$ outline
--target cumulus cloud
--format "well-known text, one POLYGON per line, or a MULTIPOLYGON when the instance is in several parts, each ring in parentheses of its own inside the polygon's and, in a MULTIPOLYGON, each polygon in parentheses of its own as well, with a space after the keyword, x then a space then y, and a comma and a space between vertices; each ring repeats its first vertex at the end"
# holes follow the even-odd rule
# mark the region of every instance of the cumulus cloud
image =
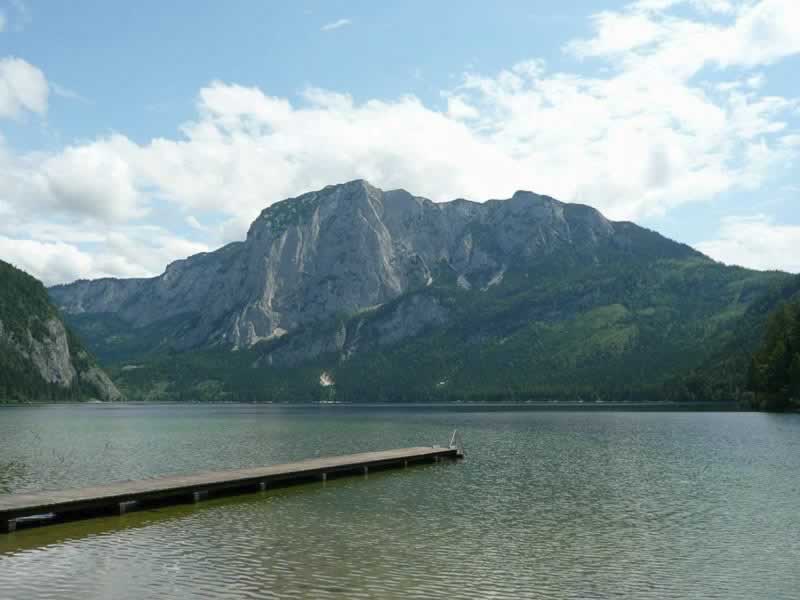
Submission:
POLYGON ((356 102, 348 95, 317 89, 308 89, 300 105, 265 94, 262 90, 215 82, 199 92, 197 119, 182 126, 180 138, 159 138, 141 146, 120 135, 68 149, 44 161, 30 178, 31 186, 60 210, 93 215, 108 222, 144 215, 146 190, 186 211, 220 211, 229 219, 228 235, 241 238, 249 222, 265 206, 276 200, 339 181, 362 177, 386 188, 403 187, 441 201, 460 196, 483 199, 527 188, 596 205, 613 217, 626 219, 661 213, 681 203, 707 199, 737 186, 751 188, 760 184, 774 167, 798 151, 795 146, 780 141, 788 135, 782 115, 796 105, 792 100, 733 90, 714 96, 671 79, 634 80, 624 75, 607 79, 591 79, 543 71, 541 65, 524 63, 492 76, 468 75, 448 100, 447 111, 437 111, 411 95, 388 101, 356 102))
POLYGON ((466 119, 477 119, 480 115, 479 111, 468 103, 462 96, 451 96, 447 98, 447 115, 452 118, 459 120, 466 119))
POLYGON ((153 226, 131 227, 99 232, 95 230, 79 231, 73 227, 67 228, 45 226, 37 232, 42 236, 38 239, 16 237, 0 234, 0 258, 22 269, 43 281, 47 285, 69 282, 82 278, 91 279, 103 277, 147 277, 159 274, 166 264, 189 255, 207 251, 208 246, 178 238, 166 231, 153 226), (53 239, 52 235, 47 235, 48 228, 50 234, 56 234, 62 239, 53 239))
MULTIPOLYGON (((145 211, 141 206, 142 200, 134 182, 133 167, 125 157, 125 153, 115 147, 119 138, 113 138, 87 145, 69 147, 60 153, 47 159, 42 163, 40 172, 45 179, 52 203, 60 209, 73 213, 90 215, 104 221, 121 221, 142 216, 145 211)), ((122 146, 128 146, 127 141, 122 141, 122 146)))
POLYGON ((54 154, 34 153, 18 157, 0 141, 0 208, 3 204, 13 206, 15 213, 36 217, 40 215, 86 217, 105 223, 120 222, 144 216, 147 212, 147 205, 141 189, 137 186, 132 159, 136 147, 124 136, 114 136, 81 145, 69 146, 54 154))
POLYGON ((321 31, 325 32, 335 30, 352 24, 352 20, 348 18, 343 18, 332 22, 327 23, 321 27, 321 31))
MULTIPOLYGON (((402 187, 434 199, 505 197, 522 188, 594 205, 614 219, 634 219, 661 214, 683 203, 706 201, 733 189, 756 189, 798 156, 800 134, 790 124, 800 105, 797 98, 766 95, 762 90, 767 64, 799 50, 791 19, 800 4, 768 0, 739 4, 710 0, 640 0, 617 12, 604 12, 594 18, 594 36, 567 44, 568 52, 611 68, 596 77, 549 69, 542 61, 529 60, 492 74, 467 73, 453 89, 442 90, 443 107, 427 105, 413 95, 358 102, 347 94, 311 87, 296 101, 271 95, 262 89, 215 81, 198 91, 196 118, 181 125, 178 133, 137 144, 120 133, 68 147, 60 152, 14 156, 0 145, 0 210, 37 219, 45 209, 61 219, 103 223, 112 229, 145 218, 160 204, 182 213, 184 222, 211 246, 243 237, 251 220, 270 203, 336 182, 363 177, 384 188, 402 187), (729 85, 703 79, 703 69, 710 64, 723 74, 729 85), (214 214, 222 221, 215 227, 207 216, 214 214), (192 214, 204 214, 204 226, 192 214)), ((148 273, 184 246, 174 245, 138 257, 115 246, 113 254, 131 259, 115 267, 93 263, 74 272, 148 273)), ((121 241, 108 236, 95 246, 104 250, 121 241)))
POLYGON ((795 0, 765 0, 735 4, 721 0, 641 0, 628 5, 622 10, 601 12, 593 17, 594 35, 590 38, 570 41, 565 47, 566 51, 580 58, 597 57, 614 60, 623 68, 639 73, 652 72, 665 72, 684 78, 691 77, 708 65, 723 67, 741 66, 750 67, 770 64, 784 57, 800 52, 800 4, 795 0), (707 20, 677 15, 671 9, 686 4, 696 9, 725 17, 722 22, 718 19, 707 20))
POLYGON ((0 118, 19 118, 25 111, 41 114, 47 112, 49 88, 46 78, 40 69, 22 59, 13 57, 0 58, 0 118))
POLYGON ((80 277, 81 273, 89 272, 92 257, 80 251, 74 246, 63 243, 49 243, 26 239, 12 239, 0 235, 0 259, 10 263, 43 281, 46 285, 71 280, 80 277))
POLYGON ((706 241, 697 245, 699 250, 721 262, 757 269, 778 269, 800 274, 800 225, 775 224, 768 216, 759 214, 748 216, 732 216, 724 219, 715 239, 706 241))

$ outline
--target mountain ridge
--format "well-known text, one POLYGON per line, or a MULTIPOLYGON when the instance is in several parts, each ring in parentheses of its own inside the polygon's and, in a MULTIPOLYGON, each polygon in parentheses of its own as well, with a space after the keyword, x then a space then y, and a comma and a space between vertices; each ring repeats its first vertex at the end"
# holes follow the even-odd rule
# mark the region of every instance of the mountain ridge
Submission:
MULTIPOLYGON (((383 303, 411 290, 429 284, 433 267, 444 259, 457 271, 463 285, 485 287, 515 260, 539 253, 547 253, 562 245, 591 245, 615 236, 620 244, 626 243, 624 231, 638 226, 626 223, 613 224, 590 206, 566 204, 546 196, 520 191, 507 200, 434 202, 401 190, 383 192, 360 179, 275 203, 261 212, 249 229, 246 240, 170 263, 161 276, 145 279, 102 279, 52 287, 50 293, 66 313, 116 312, 136 326, 146 326, 158 320, 201 308, 216 324, 191 335, 183 333, 181 349, 218 344, 246 347, 282 335, 304 322, 383 303), (216 293, 206 284, 215 278, 233 294, 216 293), (288 305, 299 299, 319 305, 295 311, 288 305), (324 256, 335 253, 342 266, 324 256), (315 286, 328 286, 322 293, 315 293, 315 286), (205 276, 197 271, 213 271, 205 276)), ((679 246, 686 253, 695 252, 687 247, 679 246)))
POLYGON ((351 399, 375 397, 398 399, 570 395, 619 389, 622 381, 639 390, 650 390, 684 377, 732 342, 732 332, 752 304, 786 281, 790 275, 723 266, 695 250, 633 223, 610 221, 594 208, 519 190, 507 200, 433 202, 402 190, 382 191, 360 179, 280 201, 264 209, 252 223, 245 240, 171 263, 160 276, 151 279, 86 281, 49 289, 51 295, 96 354, 116 368, 115 374, 133 390, 156 377, 162 399, 209 393, 207 397, 316 398, 321 393, 351 399), (187 367, 197 359, 204 365, 202 375, 187 367), (336 385, 321 387, 322 373, 336 385), (137 369, 121 370, 127 363, 136 363, 137 369), (404 369, 412 369, 416 377, 408 379, 404 369))

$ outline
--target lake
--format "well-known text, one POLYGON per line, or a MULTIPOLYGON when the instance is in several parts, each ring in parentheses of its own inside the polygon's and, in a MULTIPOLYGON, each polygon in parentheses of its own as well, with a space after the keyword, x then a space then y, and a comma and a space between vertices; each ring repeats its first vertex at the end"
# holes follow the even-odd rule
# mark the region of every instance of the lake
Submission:
POLYGON ((467 459, 273 490, 268 492, 20 531, 0 538, 0 598, 188 599, 193 598, 652 598, 797 599, 800 592, 800 415, 706 412, 543 411, 509 407, 395 407, 228 405, 64 405, 0 408, 0 494, 63 488, 205 470, 258 466, 319 456, 419 445, 446 444, 454 427, 463 433, 467 459))

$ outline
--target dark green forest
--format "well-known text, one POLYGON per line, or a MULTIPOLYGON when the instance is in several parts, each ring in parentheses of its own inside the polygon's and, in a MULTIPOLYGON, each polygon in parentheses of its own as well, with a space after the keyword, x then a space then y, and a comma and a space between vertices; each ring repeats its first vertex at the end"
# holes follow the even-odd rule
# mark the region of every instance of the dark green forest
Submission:
POLYGON ((770 316, 767 322, 763 341, 752 357, 748 371, 748 389, 754 393, 754 407, 762 410, 779 412, 800 409, 800 302, 783 303, 770 316))

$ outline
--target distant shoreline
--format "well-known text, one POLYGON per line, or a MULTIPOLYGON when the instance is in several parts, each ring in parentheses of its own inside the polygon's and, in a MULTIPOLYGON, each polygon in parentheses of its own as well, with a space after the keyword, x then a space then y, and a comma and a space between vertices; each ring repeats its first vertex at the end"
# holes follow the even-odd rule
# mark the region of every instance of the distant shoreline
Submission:
POLYGON ((483 408, 492 410, 513 409, 525 409, 543 411, 580 411, 593 412, 616 411, 651 412, 760 412, 731 402, 665 402, 661 401, 643 402, 591 402, 569 401, 524 401, 472 402, 464 401, 442 402, 313 402, 269 402, 199 401, 181 402, 135 401, 101 402, 87 402, 79 401, 57 402, 14 401, 12 402, 0 402, 0 407, 41 406, 94 406, 98 407, 133 406, 270 406, 294 408, 371 408, 382 409, 405 408, 433 408, 450 410, 483 408))

